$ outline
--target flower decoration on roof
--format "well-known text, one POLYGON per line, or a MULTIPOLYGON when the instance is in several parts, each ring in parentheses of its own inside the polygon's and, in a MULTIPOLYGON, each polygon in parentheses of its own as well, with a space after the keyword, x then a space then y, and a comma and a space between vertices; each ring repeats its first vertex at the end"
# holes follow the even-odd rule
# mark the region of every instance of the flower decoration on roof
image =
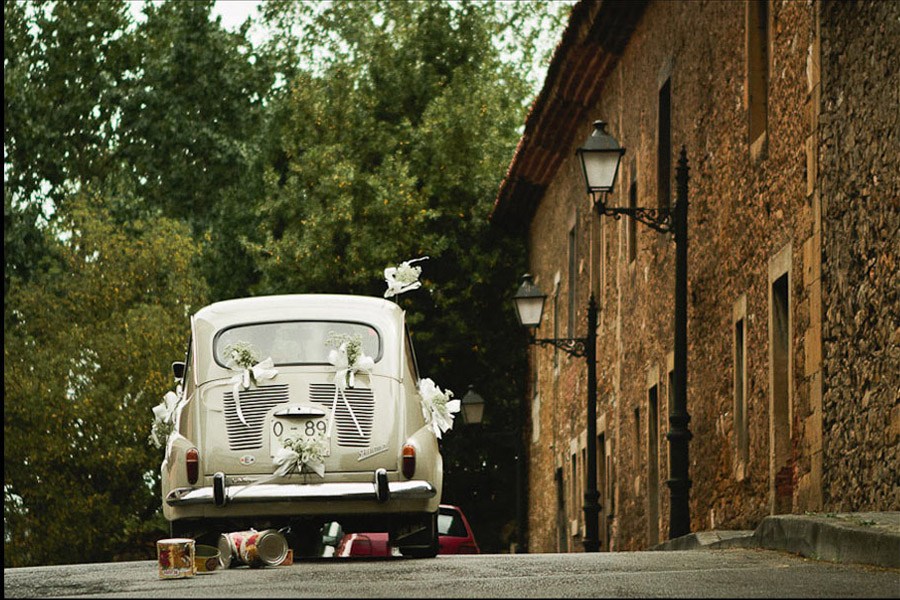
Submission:
POLYGON ((450 390, 442 391, 430 378, 423 378, 418 385, 418 390, 422 400, 422 409, 426 424, 430 426, 436 437, 440 439, 442 434, 453 427, 454 413, 458 413, 461 407, 461 400, 450 400, 454 393, 450 390))
POLYGON ((249 427, 241 409, 239 393, 241 389, 246 390, 258 385, 262 381, 273 378, 278 374, 270 357, 260 361, 258 352, 254 346, 247 342, 239 341, 225 347, 226 359, 226 366, 232 370, 239 372, 227 382, 233 385, 233 395, 237 414, 240 420, 244 425, 249 427))
POLYGON ((401 264, 397 266, 384 269, 384 277, 388 287, 384 294, 385 299, 422 287, 419 278, 423 268, 419 266, 411 266, 416 262, 426 260, 430 257, 426 256, 399 263, 401 264))

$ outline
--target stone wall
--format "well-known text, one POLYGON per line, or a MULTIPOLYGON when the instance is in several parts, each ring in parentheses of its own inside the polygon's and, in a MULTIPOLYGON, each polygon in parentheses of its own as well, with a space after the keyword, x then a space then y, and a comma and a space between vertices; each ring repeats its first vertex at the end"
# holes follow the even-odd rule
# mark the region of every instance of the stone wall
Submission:
MULTIPOLYGON (((692 529, 751 529, 769 512, 816 510, 898 510, 896 475, 900 429, 898 258, 898 41, 898 2, 826 3, 775 0, 769 4, 768 115, 765 140, 748 140, 745 4, 734 2, 653 2, 647 8, 603 88, 592 116, 609 122, 609 130, 627 150, 610 204, 625 205, 634 181, 638 206, 657 206, 657 106, 661 82, 672 77, 673 186, 676 152, 684 145, 690 164, 688 379, 692 529), (771 283, 783 273, 789 278, 788 413, 780 422, 772 413, 771 283), (739 306, 745 321, 749 455, 747 465, 738 460, 734 410, 734 319, 739 306), (774 437, 788 440, 783 456, 774 450, 774 437)), ((577 140, 537 207, 529 231, 530 269, 549 298, 539 337, 567 336, 569 288, 575 285, 576 337, 585 335, 588 294, 595 292, 601 310, 598 331, 598 429, 612 454, 609 488, 600 487, 610 538, 602 550, 632 550, 648 547, 653 528, 662 542, 668 535, 667 448, 669 376, 672 367, 675 247, 671 237, 637 225, 637 260, 627 260, 628 219, 597 218, 590 208, 575 151, 584 138, 577 140), (655 384, 659 394, 657 478, 648 482, 648 389, 655 384), (568 233, 574 226, 577 234, 576 279, 570 283, 568 233), (653 490, 659 498, 657 525, 647 522, 653 490)), ((581 550, 583 473, 586 391, 584 362, 547 347, 533 350, 532 430, 539 431, 529 449, 529 551, 581 550), (563 476, 565 520, 558 520, 557 468, 563 476), (574 499, 571 453, 576 453, 574 499)), ((588 120, 581 125, 586 138, 592 127, 588 120)))
POLYGON ((900 487, 897 474, 900 458, 900 214, 900 2, 826 3, 821 7, 822 91, 819 142, 819 172, 822 190, 824 345, 823 435, 825 508, 834 511, 900 510, 900 487))

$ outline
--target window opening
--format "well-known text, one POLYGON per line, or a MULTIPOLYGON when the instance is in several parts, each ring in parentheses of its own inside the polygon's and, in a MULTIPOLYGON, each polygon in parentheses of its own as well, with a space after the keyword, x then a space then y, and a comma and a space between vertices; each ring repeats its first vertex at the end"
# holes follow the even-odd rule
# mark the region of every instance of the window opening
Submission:
POLYGON ((769 75, 768 71, 769 21, 769 11, 768 0, 748 0, 747 5, 746 47, 747 59, 748 129, 749 143, 753 144, 766 132, 767 122, 767 92, 769 75))
POLYGON ((659 90, 658 107, 658 135, 657 158, 657 191, 659 208, 668 208, 670 204, 671 190, 671 158, 672 154, 671 137, 671 78, 668 78, 659 90))
POLYGON ((648 443, 647 447, 648 467, 648 546, 654 546, 659 543, 659 494, 658 437, 659 426, 658 415, 658 386, 654 385, 648 391, 648 443))

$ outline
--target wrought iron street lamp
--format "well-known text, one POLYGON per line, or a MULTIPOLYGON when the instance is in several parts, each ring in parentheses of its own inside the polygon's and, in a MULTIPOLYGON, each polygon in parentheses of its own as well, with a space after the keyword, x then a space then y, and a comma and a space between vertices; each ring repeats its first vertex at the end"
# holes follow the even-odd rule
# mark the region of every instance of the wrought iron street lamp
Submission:
POLYGON ((618 168, 618 163, 625 151, 605 130, 605 123, 596 120, 592 133, 583 146, 576 151, 581 160, 588 192, 599 215, 620 219, 624 214, 643 223, 660 233, 673 233, 676 245, 673 398, 669 411, 670 429, 666 436, 670 445, 670 477, 667 481, 670 491, 670 540, 690 533, 689 491, 690 487, 688 448, 692 435, 688 428, 690 418, 687 408, 687 250, 688 171, 686 149, 682 147, 676 173, 676 201, 674 207, 611 207, 607 205, 608 194, 612 190, 618 168))
POLYGON ((474 386, 470 385, 468 390, 461 400, 461 410, 464 424, 478 424, 482 423, 485 401, 478 393, 474 391, 474 386))
MULTIPOLYGON (((588 376, 587 391, 587 452, 586 481, 584 497, 585 536, 583 541, 585 552, 598 552, 600 547, 598 517, 600 509, 597 485, 596 450, 596 346, 597 306, 592 293, 589 302, 587 336, 578 338, 531 338, 530 343, 556 347, 575 357, 582 357, 586 359, 588 376)), ((534 283, 529 273, 522 276, 522 284, 513 299, 519 321, 524 326, 534 331, 540 323, 546 296, 534 283)))
POLYGON ((606 132, 606 122, 599 120, 594 122, 594 129, 582 147, 576 151, 581 161, 588 194, 611 192, 614 186, 621 158, 625 151, 612 136, 606 132))

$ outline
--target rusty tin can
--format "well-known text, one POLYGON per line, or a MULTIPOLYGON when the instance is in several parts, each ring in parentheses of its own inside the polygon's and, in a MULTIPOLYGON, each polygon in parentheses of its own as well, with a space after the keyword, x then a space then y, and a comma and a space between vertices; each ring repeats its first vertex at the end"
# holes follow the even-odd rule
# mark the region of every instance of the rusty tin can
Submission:
POLYGON ((159 579, 175 579, 193 577, 195 573, 195 540, 187 538, 170 538, 157 541, 158 565, 159 579))
POLYGON ((256 568, 268 566, 278 566, 286 559, 289 549, 286 538, 276 530, 270 529, 252 533, 241 540, 238 550, 238 555, 241 562, 248 565, 252 568, 256 568))

